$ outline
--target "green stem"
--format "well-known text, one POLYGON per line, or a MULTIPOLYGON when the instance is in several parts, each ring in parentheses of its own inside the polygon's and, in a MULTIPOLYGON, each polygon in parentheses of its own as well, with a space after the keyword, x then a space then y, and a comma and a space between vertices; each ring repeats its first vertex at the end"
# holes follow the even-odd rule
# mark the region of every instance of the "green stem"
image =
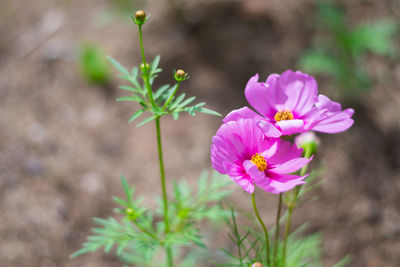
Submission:
POLYGON ((153 94, 150 83, 149 71, 147 67, 146 66, 146 62, 143 44, 142 31, 142 25, 140 25, 138 26, 139 30, 139 37, 141 52, 143 65, 144 67, 144 80, 147 91, 149 97, 150 103, 151 103, 153 108, 155 108, 156 104, 153 97, 153 94))
POLYGON ((178 89, 180 84, 179 80, 176 85, 175 89, 173 93, 168 99, 165 103, 162 109, 164 111, 168 105, 172 100, 178 89))
MULTIPOLYGON (((302 186, 296 186, 296 188, 294 189, 292 201, 288 204, 288 215, 285 227, 283 245, 283 253, 282 255, 283 263, 282 267, 285 267, 286 263, 287 240, 290 230, 292 215, 294 208, 296 205, 301 187, 302 186)), ((310 146, 306 146, 304 150, 304 153, 306 158, 310 158, 312 155, 312 150, 310 146)), ((303 166, 300 172, 300 176, 304 176, 306 173, 308 168, 308 164, 304 166, 303 166)))
POLYGON ((155 240, 159 240, 158 237, 153 234, 139 224, 138 224, 136 220, 134 220, 133 223, 142 231, 155 240))
POLYGON ((160 117, 157 117, 155 120, 156 125, 157 137, 158 153, 159 159, 160 175, 162 188, 162 192, 164 208, 164 212, 165 232, 168 233, 169 231, 168 210, 167 194, 166 189, 165 176, 163 159, 162 144, 161 138, 160 121, 160 117))
MULTIPOLYGON (((168 234, 170 229, 169 230, 168 208, 168 204, 166 188, 165 176, 163 159, 162 144, 161 136, 160 121, 160 116, 155 119, 156 126, 157 136, 158 154, 159 158, 160 176, 161 180, 164 211, 165 235, 166 234, 168 234)), ((170 248, 166 246, 166 250, 168 266, 171 267, 173 266, 172 253, 170 248)))
POLYGON ((275 227, 276 227, 275 231, 274 250, 274 261, 275 265, 273 266, 277 267, 278 266, 277 255, 279 238, 280 226, 280 221, 282 205, 282 198, 283 194, 281 192, 279 195, 279 199, 277 212, 276 219, 276 223, 275 227))
MULTIPOLYGON (((164 209, 165 234, 168 234, 170 229, 169 228, 168 209, 168 205, 166 188, 164 167, 163 158, 162 145, 161 136, 160 121, 160 117, 156 117, 155 122, 156 126, 157 138, 158 153, 160 170, 160 174, 162 190, 164 209)), ((149 71, 146 66, 146 62, 143 44, 142 32, 141 25, 139 25, 139 36, 140 44, 142 59, 144 67, 144 80, 148 95, 154 111, 156 104, 153 97, 153 94, 150 83, 149 71)), ((167 263, 167 267, 172 267, 173 263, 172 252, 170 247, 166 247, 167 263)))
POLYGON ((265 237, 266 252, 266 256, 267 266, 270 266, 270 259, 269 255, 270 255, 269 241, 268 232, 266 227, 258 211, 255 199, 255 190, 254 193, 252 195, 252 202, 254 211, 257 218, 260 224, 263 229, 265 237))

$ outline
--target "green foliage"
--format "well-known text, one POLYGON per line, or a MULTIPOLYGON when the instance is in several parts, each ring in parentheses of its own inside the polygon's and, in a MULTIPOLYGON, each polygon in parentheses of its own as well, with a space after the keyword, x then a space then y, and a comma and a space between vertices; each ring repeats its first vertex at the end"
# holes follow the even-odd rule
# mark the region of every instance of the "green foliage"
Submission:
POLYGON ((152 63, 147 66, 141 66, 140 73, 142 79, 142 83, 138 82, 139 68, 136 67, 130 72, 113 58, 109 58, 110 61, 120 73, 119 77, 129 82, 129 86, 124 85, 119 87, 120 89, 131 92, 131 95, 118 98, 117 101, 131 101, 138 102, 142 107, 131 116, 128 122, 132 122, 148 111, 152 114, 137 124, 137 126, 141 126, 159 117, 171 114, 176 121, 182 111, 194 116, 199 112, 212 115, 221 116, 218 112, 213 111, 204 107, 206 103, 202 102, 189 106, 196 98, 194 96, 187 98, 185 92, 176 97, 175 94, 179 86, 179 83, 171 86, 167 84, 160 87, 153 93, 152 92, 155 105, 152 105, 145 82, 145 73, 148 69, 150 87, 152 87, 155 79, 162 70, 158 66, 160 60, 160 56, 156 56, 152 63))
MULTIPOLYGON (((236 253, 223 248, 220 249, 225 253, 225 258, 222 259, 222 263, 216 263, 217 266, 251 266, 252 263, 257 262, 262 262, 266 267, 264 234, 262 230, 258 229, 256 225, 246 230, 241 234, 237 226, 236 220, 236 216, 232 208, 231 221, 227 221, 231 230, 228 235, 236 248, 236 253)), ((291 234, 289 235, 288 240, 286 267, 297 267, 301 266, 314 267, 318 267, 323 266, 321 258, 322 252, 322 240, 321 235, 317 233, 305 237, 303 234, 306 228, 305 224, 291 234)), ((283 246, 282 242, 279 242, 277 256, 277 264, 270 267, 282 267, 282 252, 283 246)), ((337 264, 334 266, 346 266, 351 257, 347 256, 337 264)), ((273 259, 273 251, 271 250, 270 258, 273 259)), ((272 237, 270 241, 272 243, 272 237)))
POLYGON ((305 52, 299 62, 300 67, 305 71, 314 74, 320 74, 332 77, 345 96, 354 96, 370 88, 371 84, 371 79, 365 67, 369 53, 385 56, 393 56, 396 51, 394 44, 392 40, 397 31, 398 25, 393 21, 386 19, 361 23, 352 28, 347 25, 344 11, 326 2, 321 2, 317 7, 318 14, 316 19, 320 26, 318 33, 313 40, 314 44, 313 48, 305 52))
POLYGON ((113 200, 121 207, 114 210, 124 217, 118 220, 112 217, 105 219, 94 218, 94 222, 98 226, 92 229, 93 235, 89 236, 82 249, 72 254, 71 257, 76 257, 82 254, 95 251, 101 248, 107 253, 111 252, 112 248, 116 246, 116 254, 128 263, 144 264, 148 267, 150 262, 157 266, 164 262, 159 256, 161 250, 165 247, 171 247, 178 254, 181 247, 195 245, 205 248, 198 224, 205 219, 210 220, 216 223, 224 220, 228 214, 218 203, 232 192, 226 188, 231 181, 224 176, 215 172, 208 178, 207 172, 202 172, 194 191, 184 180, 174 183, 174 197, 170 201, 170 231, 165 233, 164 225, 159 215, 163 214, 163 205, 161 200, 158 201, 158 208, 150 209, 143 205, 143 198, 134 199, 134 188, 129 186, 123 176, 121 180, 125 193, 125 199, 114 197, 113 200))
POLYGON ((108 83, 110 79, 110 74, 111 74, 108 62, 104 53, 99 47, 93 44, 85 44, 80 48, 78 61, 79 65, 79 68, 83 76, 87 82, 95 84, 104 85, 108 83))

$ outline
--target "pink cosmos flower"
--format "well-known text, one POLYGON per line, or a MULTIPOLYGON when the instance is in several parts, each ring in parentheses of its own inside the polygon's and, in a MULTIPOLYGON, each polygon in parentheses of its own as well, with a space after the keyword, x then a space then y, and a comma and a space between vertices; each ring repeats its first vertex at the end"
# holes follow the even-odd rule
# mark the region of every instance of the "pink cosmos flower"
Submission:
POLYGON ((307 175, 300 177, 300 176, 289 174, 298 170, 308 163, 311 159, 301 158, 302 149, 297 149, 296 145, 284 140, 267 137, 254 119, 241 119, 236 121, 230 121, 222 125, 212 139, 211 154, 212 165, 216 170, 222 174, 227 174, 248 193, 254 193, 254 184, 268 192, 276 194, 290 190, 296 186, 305 183, 304 179, 307 175))
POLYGON ((311 76, 298 71, 288 70, 281 74, 272 74, 267 78, 266 82, 258 82, 258 73, 251 78, 247 84, 245 91, 246 98, 250 104, 259 114, 246 107, 233 111, 227 115, 223 122, 245 118, 257 119, 260 127, 268 134, 278 137, 281 135, 288 135, 305 132, 312 130, 328 133, 335 133, 347 130, 353 123, 351 117, 354 112, 353 108, 341 111, 341 105, 322 95, 317 96, 318 92, 318 87, 315 79, 311 76))

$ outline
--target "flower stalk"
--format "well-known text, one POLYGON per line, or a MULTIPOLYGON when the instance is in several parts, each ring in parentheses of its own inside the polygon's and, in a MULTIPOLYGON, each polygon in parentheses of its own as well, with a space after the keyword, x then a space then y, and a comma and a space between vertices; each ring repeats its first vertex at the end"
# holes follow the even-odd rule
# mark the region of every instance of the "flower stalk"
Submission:
POLYGON ((278 248, 279 237, 280 227, 280 219, 281 215, 282 203, 283 194, 281 192, 279 195, 279 199, 277 212, 276 219, 275 231, 274 248, 274 266, 278 266, 277 254, 278 248))
MULTIPOLYGON (((288 214, 284 232, 283 246, 282 261, 282 267, 286 267, 286 258, 287 244, 287 240, 290 230, 291 220, 293 211, 298 199, 299 191, 300 193, 301 186, 297 186, 294 190, 293 192, 293 196, 292 200, 288 204, 288 214)), ((304 153, 306 158, 310 158, 312 156, 313 152, 312 146, 305 146, 304 149, 304 153)), ((300 171, 300 176, 304 176, 306 173, 308 168, 308 164, 304 166, 303 166, 301 170, 300 171)))
MULTIPOLYGON (((159 164, 160 176, 162 191, 164 211, 165 234, 168 234, 170 230, 169 226, 168 209, 168 200, 167 196, 165 176, 162 145, 161 133, 160 118, 158 115, 155 119, 156 130, 157 136, 157 143, 159 164)), ((152 89, 150 84, 149 69, 146 62, 143 43, 142 30, 142 23, 138 24, 140 46, 143 64, 143 77, 147 91, 150 102, 154 110, 156 106, 153 95, 152 89)), ((171 248, 167 247, 166 246, 167 266, 169 267, 173 267, 173 261, 171 248)))
POLYGON ((256 204, 255 197, 255 190, 252 195, 252 202, 254 211, 257 218, 260 224, 263 229, 265 238, 266 252, 266 256, 267 266, 270 266, 270 254, 269 239, 268 232, 266 227, 260 215, 256 204))

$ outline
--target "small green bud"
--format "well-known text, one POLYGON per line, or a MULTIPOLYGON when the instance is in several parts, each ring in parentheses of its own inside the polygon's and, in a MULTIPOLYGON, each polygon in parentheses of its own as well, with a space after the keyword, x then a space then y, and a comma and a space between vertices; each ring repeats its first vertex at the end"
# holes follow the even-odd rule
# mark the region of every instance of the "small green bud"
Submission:
POLYGON ((125 212, 126 212, 127 215, 133 215, 134 214, 134 210, 131 208, 127 208, 125 212))
POLYGON ((144 72, 147 71, 150 67, 150 65, 148 63, 144 64, 143 63, 140 65, 140 69, 144 72))
POLYGON ((128 218, 129 219, 133 221, 134 220, 138 217, 138 215, 135 211, 135 210, 131 208, 127 208, 125 211, 126 214, 128 218))
POLYGON ((135 17, 136 19, 141 20, 143 21, 146 17, 146 13, 142 10, 138 10, 137 12, 136 10, 135 17))
POLYGON ((264 267, 264 265, 263 264, 259 262, 256 262, 252 264, 251 267, 264 267))
POLYGON ((310 131, 310 132, 303 133, 296 137, 295 140, 297 147, 302 148, 303 148, 306 157, 309 158, 314 154, 316 153, 318 146, 320 142, 319 138, 315 135, 315 133, 310 131))
POLYGON ((176 81, 180 82, 188 79, 189 77, 189 76, 184 70, 180 69, 178 69, 178 70, 174 72, 174 77, 176 81))
POLYGON ((134 16, 132 16, 132 20, 133 20, 135 24, 139 25, 139 26, 144 24, 147 21, 148 17, 147 17, 145 12, 143 10, 139 10, 135 12, 134 16))

